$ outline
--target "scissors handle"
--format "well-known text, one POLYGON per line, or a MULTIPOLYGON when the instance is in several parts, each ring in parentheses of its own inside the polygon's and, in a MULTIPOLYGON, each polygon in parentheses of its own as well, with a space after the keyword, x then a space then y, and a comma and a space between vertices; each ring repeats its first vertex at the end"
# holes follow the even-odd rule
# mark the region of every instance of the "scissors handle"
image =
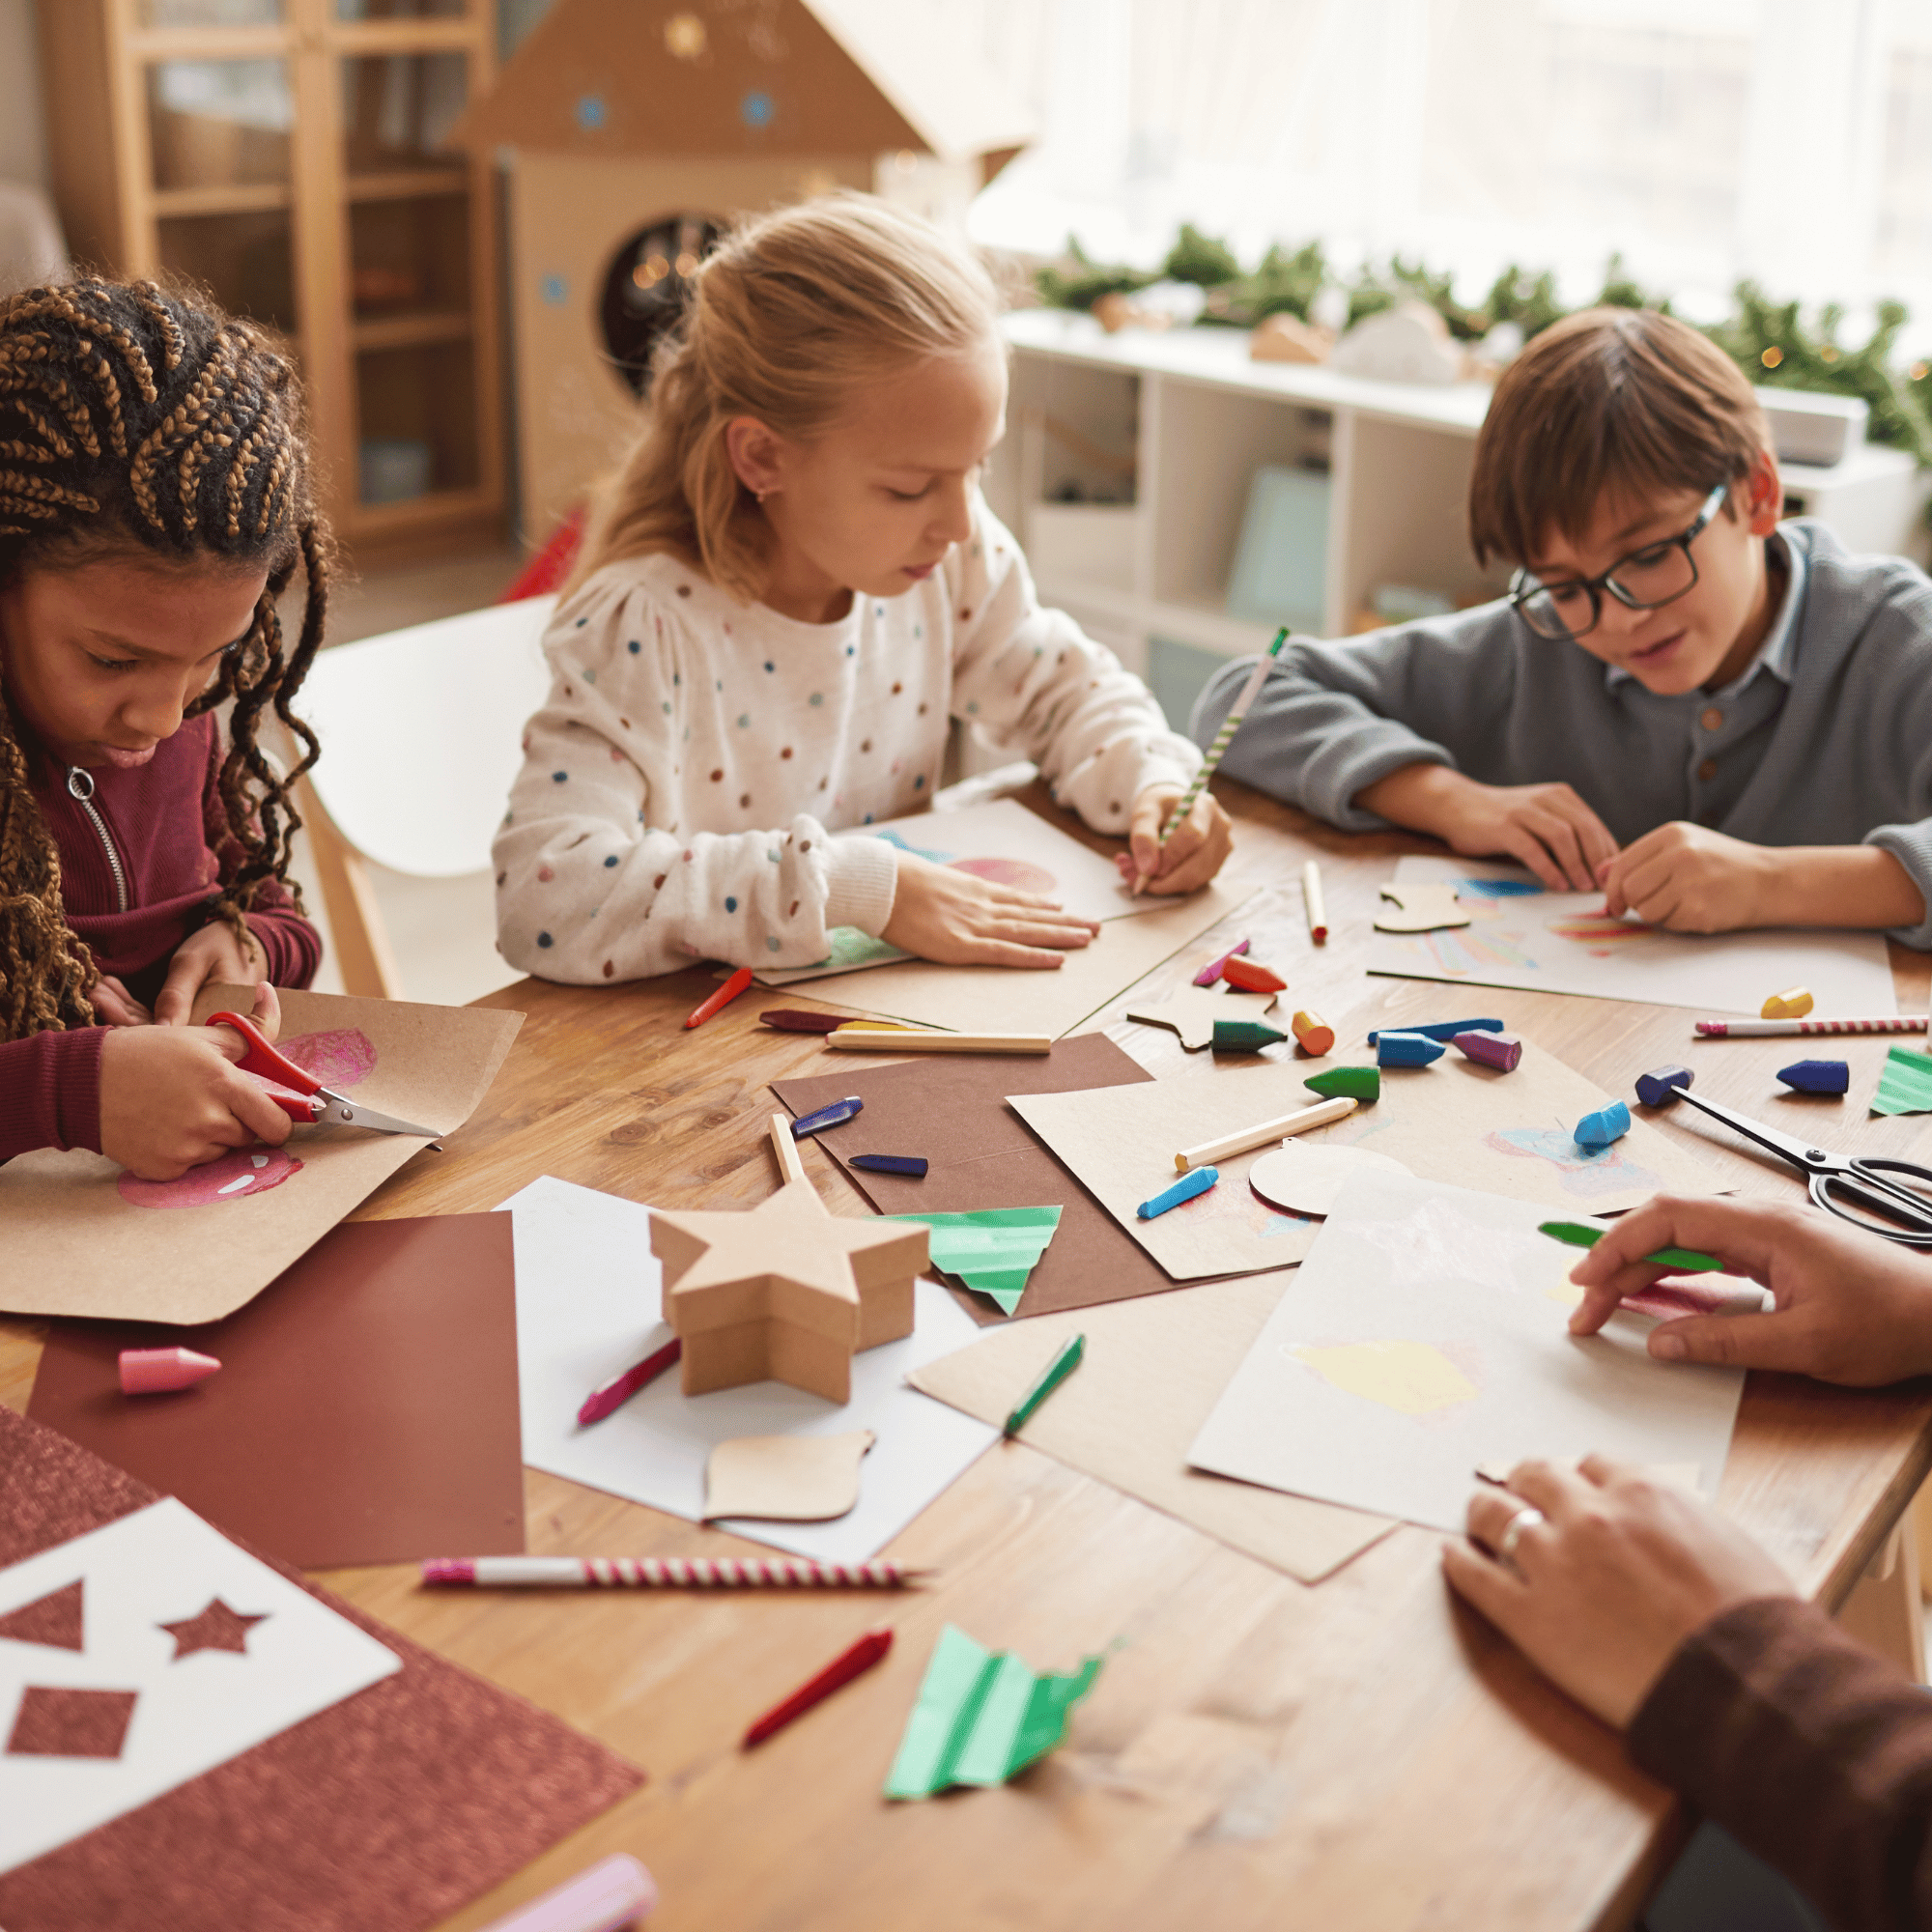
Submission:
POLYGON ((323 1083, 279 1053, 250 1020, 230 1010, 212 1014, 206 1024, 230 1028, 242 1037, 245 1049, 237 1065, 288 1091, 272 1093, 269 1095, 296 1123, 306 1124, 318 1120, 326 1108, 326 1102, 316 1098, 323 1083))
POLYGON ((1809 1187, 1814 1203, 1838 1217, 1904 1246, 1932 1250, 1932 1199, 1885 1179, 1885 1172, 1904 1174, 1932 1186, 1932 1173, 1912 1163, 1874 1158, 1854 1158, 1836 1173, 1814 1175, 1809 1187), (1853 1211, 1834 1197, 1838 1188, 1869 1211, 1905 1223, 1903 1228, 1886 1228, 1853 1211))

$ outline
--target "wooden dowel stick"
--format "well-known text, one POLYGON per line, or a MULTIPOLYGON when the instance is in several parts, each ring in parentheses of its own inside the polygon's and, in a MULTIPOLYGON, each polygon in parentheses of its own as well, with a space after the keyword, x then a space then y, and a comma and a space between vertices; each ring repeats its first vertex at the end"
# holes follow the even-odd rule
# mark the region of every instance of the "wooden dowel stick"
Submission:
POLYGON ((807 1179, 788 1118, 781 1114, 773 1114, 770 1124, 771 1140, 784 1182, 803 1181, 807 1179))
POLYGON ((1054 1039, 1048 1035, 986 1035, 914 1031, 889 1032, 842 1027, 826 1037, 828 1046, 875 1051, 905 1052, 922 1051, 1023 1054, 1045 1054, 1051 1051, 1054 1039))
POLYGON ((1337 1096, 1223 1138, 1175 1154, 1176 1169, 1183 1173, 1285 1138, 1332 1122, 1353 1111, 1358 1103, 1352 1097, 1337 1096))

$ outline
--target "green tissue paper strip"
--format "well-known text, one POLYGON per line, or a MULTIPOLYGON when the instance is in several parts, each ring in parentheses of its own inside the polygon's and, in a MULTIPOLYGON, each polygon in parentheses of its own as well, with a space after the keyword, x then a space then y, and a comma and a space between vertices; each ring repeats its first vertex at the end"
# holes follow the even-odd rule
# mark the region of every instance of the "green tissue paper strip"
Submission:
POLYGON ((1004 1314, 1011 1315, 1022 1294, 1030 1272, 1053 1237, 1063 1209, 1056 1206, 950 1213, 907 1214, 880 1217, 924 1225, 930 1232, 930 1265, 994 1299, 1004 1314))
POLYGON ((991 1653, 950 1624, 940 1634, 885 1785, 888 1798, 921 1798, 954 1785, 989 1786, 1003 1783, 1064 1742, 1070 1708, 1087 1694, 1098 1672, 1102 1659, 1090 1656, 1072 1675, 1035 1674, 1011 1652, 991 1653))
POLYGON ((1932 1057, 1894 1045, 1889 1051, 1882 1071, 1877 1092, 1870 1104, 1871 1112, 1889 1115, 1932 1112, 1932 1057))

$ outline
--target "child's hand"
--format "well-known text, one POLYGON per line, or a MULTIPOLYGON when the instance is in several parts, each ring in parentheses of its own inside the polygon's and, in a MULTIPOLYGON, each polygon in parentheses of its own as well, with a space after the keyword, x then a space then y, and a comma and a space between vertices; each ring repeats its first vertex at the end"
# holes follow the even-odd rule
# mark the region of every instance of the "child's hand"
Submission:
POLYGON ((1776 1312, 1685 1317, 1659 1324, 1649 1336, 1648 1350, 1656 1358, 1802 1373, 1849 1386, 1880 1386, 1932 1370, 1932 1260, 1807 1206, 1662 1196, 1619 1219, 1571 1272, 1586 1297, 1569 1320, 1573 1334, 1594 1334, 1623 1300, 1669 1271, 1646 1264, 1639 1258, 1668 1245, 1707 1252, 1772 1292, 1776 1312))
POLYGON ((880 937, 909 952, 940 963, 1058 969, 1062 951, 1085 947, 1098 932, 1098 923, 1065 913, 1052 901, 984 881, 901 851, 897 856, 897 880, 893 911, 880 937))
POLYGON ((134 998, 123 982, 114 976, 102 976, 92 991, 90 998, 98 1022, 110 1027, 145 1026, 153 1023, 153 1014, 134 998))
POLYGON ((1471 1497, 1467 1519, 1470 1543, 1444 1545, 1446 1579, 1563 1690, 1610 1725, 1626 1728, 1683 1643, 1722 1612, 1746 1602, 1797 1594, 1781 1568, 1739 1528, 1698 1499, 1649 1481, 1633 1469, 1591 1455, 1572 1471, 1535 1461, 1512 1470, 1507 1489, 1489 1489, 1471 1497), (1510 1522, 1527 1505, 1546 1519, 1520 1531, 1509 1565, 1492 1556, 1510 1522))
POLYGON ((1438 836, 1459 854, 1482 859, 1509 855, 1526 867, 1548 890, 1588 892, 1596 885, 1600 868, 1617 856, 1617 843, 1594 810, 1566 782, 1506 786, 1484 785, 1444 766, 1420 762, 1398 770, 1357 793, 1352 803, 1398 825, 1438 836))
POLYGON ((1159 833, 1185 791, 1172 784, 1149 786, 1136 797, 1131 817, 1128 852, 1116 855, 1123 883, 1156 895, 1181 895, 1200 888, 1217 873, 1233 849, 1232 823, 1224 809, 1205 790, 1162 847, 1159 833))
POLYGON ((1611 916, 1633 912, 1646 923, 1681 932, 1713 933, 1778 922, 1771 902, 1776 859, 1768 849, 1681 820, 1658 827, 1596 868, 1611 916))
POLYGON ((293 1124, 258 1081, 234 1065, 246 1046, 230 1028, 156 1027, 110 1031, 102 1044, 100 1067, 100 1147, 104 1154, 143 1180, 173 1180, 194 1167, 259 1141, 280 1146, 293 1124))
POLYGON ((194 1001, 204 983, 262 986, 266 981, 267 963, 260 947, 252 943, 245 950, 226 924, 213 920, 176 949, 166 979, 155 1004, 154 1020, 162 1025, 188 1025, 194 1001))

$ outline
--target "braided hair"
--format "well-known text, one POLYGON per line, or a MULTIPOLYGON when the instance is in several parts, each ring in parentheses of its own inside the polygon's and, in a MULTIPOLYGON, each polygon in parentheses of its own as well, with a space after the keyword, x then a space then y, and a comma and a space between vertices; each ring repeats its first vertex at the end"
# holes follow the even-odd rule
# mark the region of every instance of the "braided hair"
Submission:
MULTIPOLYGON (((0 585, 24 570, 71 568, 112 553, 185 565, 203 557, 269 573, 250 629, 187 715, 231 703, 227 752, 216 781, 228 831, 242 856, 209 910, 249 947, 243 915, 273 880, 286 884, 293 838, 301 824, 288 792, 318 755, 315 734, 288 709, 322 639, 331 549, 312 497, 301 391, 292 363, 256 324, 231 317, 190 292, 83 277, 0 298, 0 585), (301 748, 295 769, 279 776, 258 746, 258 724, 270 710, 301 748), (276 604, 300 563, 307 591, 298 639, 286 653, 276 604)), ((64 919, 58 849, 30 787, 28 758, 0 686, 0 1040, 95 1023, 89 994, 100 976, 89 951, 64 919)))

